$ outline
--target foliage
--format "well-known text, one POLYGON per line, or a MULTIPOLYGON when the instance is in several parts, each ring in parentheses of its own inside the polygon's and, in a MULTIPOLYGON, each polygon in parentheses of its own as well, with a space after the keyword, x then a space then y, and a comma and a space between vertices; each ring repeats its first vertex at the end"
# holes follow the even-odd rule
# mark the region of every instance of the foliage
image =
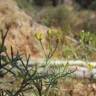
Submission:
MULTIPOLYGON (((59 38, 60 43, 59 41, 58 47, 54 55, 55 56, 62 58, 72 59, 75 58, 82 59, 86 57, 92 58, 96 55, 94 51, 96 50, 95 48, 95 44, 96 40, 95 41, 96 33, 95 35, 96 25, 96 15, 94 11, 90 10, 84 9, 80 10, 79 8, 79 11, 77 6, 75 6, 75 10, 72 4, 72 6, 60 5, 56 7, 53 7, 49 5, 41 7, 39 7, 34 5, 34 3, 31 7, 36 6, 33 8, 35 10, 36 10, 37 15, 35 16, 35 20, 38 22, 43 24, 51 28, 53 28, 57 30, 57 33, 56 33, 53 31, 52 30, 53 36, 50 37, 52 45, 53 49, 55 44, 53 38, 59 38), (86 32, 83 33, 86 34, 88 33, 91 36, 87 36, 83 37, 87 39, 82 42, 84 43, 82 46, 81 41, 82 35, 81 37, 82 32, 80 32, 83 28, 86 32), (80 43, 76 44, 78 45, 73 44, 73 46, 70 41, 68 42, 68 40, 64 37, 68 36, 73 39, 80 43), (35 9, 38 7, 39 10, 35 9), (94 39, 90 40, 92 38, 94 39), (60 49, 61 51, 61 52, 59 51, 60 49), (66 44, 67 41, 68 43, 66 44), (87 38, 91 38, 89 39, 87 38), (89 43, 90 41, 90 45, 89 43)), ((89 3, 85 1, 89 1, 91 0, 74 0, 77 2, 81 4, 82 3, 87 3, 85 4, 89 3)), ((91 1, 94 5, 96 0, 91 1)), ((89 8, 88 6, 89 9, 91 8, 91 4, 90 6, 88 4, 89 8)), ((50 49, 50 46, 45 46, 50 49)), ((30 13, 34 14, 32 10, 30 13)), ((49 38, 49 37, 47 37, 47 41, 49 38)), ((48 2, 50 1, 45 1, 48 2)), ((30 1, 32 0, 28 0, 30 1)), ((82 5, 81 6, 82 8, 82 5)))
POLYGON ((23 9, 26 13, 30 14, 30 16, 33 16, 37 13, 34 11, 37 10, 37 8, 34 8, 33 0, 22 0, 24 1, 20 0, 16 0, 17 4, 18 4, 19 8, 23 9), (34 9, 35 9, 35 10, 34 10, 34 9))
MULTIPOLYGON (((27 13, 34 18, 36 18, 37 14, 41 11, 42 7, 40 6, 36 6, 35 2, 36 0, 16 0, 17 3, 20 9, 22 9, 27 13)), ((37 0, 38 1, 40 0, 37 0)))
POLYGON ((92 47, 96 48, 96 34, 94 33, 83 31, 80 33, 80 39, 82 44, 91 46, 92 47))
MULTIPOLYGON (((96 48, 96 34, 94 33, 93 33, 86 31, 83 30, 77 34, 80 34, 78 35, 78 39, 77 40, 73 38, 67 34, 65 34, 62 30, 58 29, 57 29, 53 28, 55 29, 51 29, 48 31, 50 34, 50 36, 48 35, 47 39, 48 37, 48 41, 50 37, 51 43, 53 48, 56 46, 54 46, 55 44, 55 38, 58 39, 58 46, 56 52, 55 51, 54 56, 58 57, 59 58, 73 59, 73 58, 77 59, 81 59, 92 60, 94 59, 92 59, 95 54, 96 48)), ((51 48, 49 47, 47 46, 47 48, 51 48)))
POLYGON ((96 0, 93 0, 92 4, 88 7, 91 8, 89 9, 96 10, 96 0))
MULTIPOLYGON (((83 59, 90 60, 92 59, 95 53, 96 49, 96 37, 95 39, 96 35, 94 33, 88 32, 83 30, 83 31, 80 32, 79 44, 80 42, 79 48, 81 52, 80 53, 82 54, 80 54, 83 59)), ((78 50, 78 52, 79 52, 79 51, 78 50)))
POLYGON ((69 30, 73 27, 71 26, 75 26, 74 25, 73 21, 74 23, 77 18, 77 16, 75 12, 74 12, 72 7, 64 5, 60 6, 55 7, 57 8, 52 7, 48 8, 43 12, 41 13, 43 14, 39 15, 40 20, 39 18, 38 21, 45 25, 49 27, 53 27, 52 26, 61 28, 67 31, 71 31, 69 30))
MULTIPOLYGON (((25 96, 25 92, 28 91, 29 91, 36 96, 48 96, 49 90, 50 88, 54 88, 58 82, 58 79, 65 77, 74 72, 72 71, 68 71, 67 68, 63 67, 65 68, 61 70, 60 67, 58 71, 54 68, 54 70, 49 66, 50 64, 50 60, 56 50, 56 49, 58 45, 58 41, 54 49, 50 50, 48 54, 47 54, 45 49, 44 48, 42 41, 43 38, 41 38, 42 36, 41 32, 37 37, 36 35, 36 37, 38 41, 39 41, 44 52, 44 55, 46 59, 46 63, 45 61, 42 68, 42 64, 41 66, 42 71, 41 69, 40 71, 40 66, 36 65, 34 65, 30 64, 30 56, 26 56, 24 57, 17 52, 16 56, 15 54, 14 56, 14 50, 11 46, 11 52, 10 56, 7 52, 7 47, 5 45, 5 40, 9 30, 8 28, 4 35, 4 33, 2 29, 1 32, 1 38, 0 55, 0 79, 3 78, 7 77, 8 78, 14 78, 14 80, 8 81, 7 84, 12 83, 12 87, 10 90, 10 86, 7 85, 7 89, 1 88, 1 92, 0 95, 5 96, 6 93, 6 96, 25 96), (14 85, 16 85, 15 89, 14 86, 14 85)), ((2 80, 0 83, 1 85, 2 83, 4 87, 4 84, 2 80)))
POLYGON ((23 0, 23 3, 22 0, 16 0, 18 5, 19 5, 20 8, 25 8, 23 7, 27 8, 25 7, 30 7, 31 4, 30 3, 28 0, 23 0))
POLYGON ((82 8, 89 8, 89 6, 95 1, 93 0, 75 0, 77 4, 78 3, 81 7, 82 8))
POLYGON ((43 6, 45 4, 46 0, 33 0, 35 4, 39 6, 43 6))

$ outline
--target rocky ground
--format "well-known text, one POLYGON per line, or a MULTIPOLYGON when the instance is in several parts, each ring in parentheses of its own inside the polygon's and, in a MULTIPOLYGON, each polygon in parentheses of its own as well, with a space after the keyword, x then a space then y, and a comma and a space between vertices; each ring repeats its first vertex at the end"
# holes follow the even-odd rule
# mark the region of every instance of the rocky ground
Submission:
POLYGON ((81 79, 80 81, 80 77, 79 79, 67 79, 63 81, 60 81, 58 85, 59 87, 54 91, 50 92, 50 95, 48 96, 96 96, 96 82, 93 82, 87 79, 81 79), (55 95, 56 94, 58 95, 55 95))
MULTIPOLYGON (((70 78, 66 78, 68 79, 60 80, 56 87, 55 88, 51 88, 49 91, 49 95, 47 96, 96 96, 96 81, 95 80, 83 79, 85 78, 81 79, 83 78, 77 78, 79 79, 73 78, 74 79, 70 78)), ((6 82, 3 84, 5 84, 5 90, 7 90, 7 88, 11 90, 11 88, 14 88, 12 87, 16 88, 16 85, 17 87, 19 83, 17 82, 13 87, 13 84, 9 83, 10 84, 7 84, 5 79, 3 79, 3 82, 6 82)), ((25 93, 26 95, 24 96, 30 96, 28 95, 33 96, 32 91, 29 91, 25 93)), ((1 85, 0 83, 0 89, 3 88, 4 88, 4 85, 1 85)), ((0 81, 1 83, 1 78, 0 81)), ((11 79, 12 81, 12 78, 11 79)), ((9 80, 10 82, 10 79, 9 80)))

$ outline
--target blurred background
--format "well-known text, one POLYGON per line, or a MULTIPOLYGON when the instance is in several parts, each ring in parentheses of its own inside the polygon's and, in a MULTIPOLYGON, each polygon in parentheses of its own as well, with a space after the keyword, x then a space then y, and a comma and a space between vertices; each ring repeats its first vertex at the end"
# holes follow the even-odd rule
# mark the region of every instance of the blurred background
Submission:
POLYGON ((60 54, 60 52, 56 52, 55 56, 62 58, 61 57, 72 59, 74 58, 77 59, 84 59, 95 60, 96 56, 96 38, 95 40, 96 34, 96 0, 16 0, 18 4, 19 8, 23 9, 25 12, 31 16, 32 16, 33 20, 49 28, 54 28, 58 31, 59 29, 59 35, 56 37, 60 37, 61 43, 60 41, 60 46, 58 49, 58 50, 62 50, 60 54), (67 39, 65 38, 67 35, 67 39))

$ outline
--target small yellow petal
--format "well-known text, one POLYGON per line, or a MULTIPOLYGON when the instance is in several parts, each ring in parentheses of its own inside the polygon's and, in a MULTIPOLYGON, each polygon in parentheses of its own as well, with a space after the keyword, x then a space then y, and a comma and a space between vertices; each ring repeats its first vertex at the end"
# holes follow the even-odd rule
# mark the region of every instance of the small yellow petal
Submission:
POLYGON ((37 32, 35 35, 38 40, 42 40, 44 38, 44 34, 41 32, 37 32))
POLYGON ((94 68, 93 64, 88 64, 88 66, 87 66, 90 71, 92 71, 93 67, 94 68))

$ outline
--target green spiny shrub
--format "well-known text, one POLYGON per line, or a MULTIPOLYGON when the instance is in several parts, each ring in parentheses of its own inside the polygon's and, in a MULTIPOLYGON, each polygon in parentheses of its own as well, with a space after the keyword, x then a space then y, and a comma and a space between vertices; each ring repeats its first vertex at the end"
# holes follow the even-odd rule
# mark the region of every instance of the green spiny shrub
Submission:
POLYGON ((37 66, 41 64, 37 64, 38 63, 32 65, 32 60, 30 64, 30 55, 28 56, 23 57, 18 51, 16 55, 14 55, 14 50, 11 46, 10 50, 11 50, 10 56, 7 52, 7 47, 5 45, 5 40, 7 35, 9 31, 9 28, 7 28, 5 33, 2 29, 0 35, 1 36, 0 49, 0 80, 1 78, 0 84, 3 85, 3 89, 0 85, 0 96, 25 96, 26 91, 27 92, 31 92, 30 94, 34 95, 35 96, 48 96, 49 90, 51 88, 57 87, 56 86, 57 84, 59 79, 67 76, 72 73, 74 72, 72 71, 68 71, 67 68, 64 67, 64 70, 60 70, 60 67, 58 70, 54 68, 51 69, 51 67, 49 65, 50 62, 49 61, 53 55, 56 50, 58 46, 58 41, 55 47, 51 50, 47 54, 42 42, 42 34, 37 35, 36 37, 40 44, 44 52, 45 60, 47 60, 43 63, 43 67, 42 64, 41 67, 39 66, 37 66), (4 78, 7 78, 7 81, 5 85, 4 81, 4 78), (8 79, 9 78, 11 78, 11 81, 9 80, 8 79), (40 69, 41 68, 42 68, 42 70, 40 69))

